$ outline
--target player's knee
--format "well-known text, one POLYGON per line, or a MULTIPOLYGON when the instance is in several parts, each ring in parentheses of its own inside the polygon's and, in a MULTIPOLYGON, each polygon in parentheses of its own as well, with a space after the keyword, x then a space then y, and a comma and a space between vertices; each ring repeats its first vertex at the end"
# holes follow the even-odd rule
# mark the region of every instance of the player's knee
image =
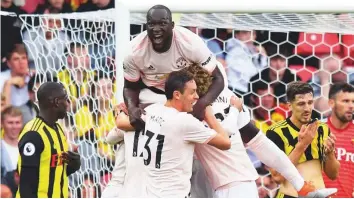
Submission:
POLYGON ((249 122, 249 123, 245 125, 245 126, 240 129, 239 129, 241 136, 243 142, 246 143, 247 143, 253 139, 260 131, 252 122, 249 122))

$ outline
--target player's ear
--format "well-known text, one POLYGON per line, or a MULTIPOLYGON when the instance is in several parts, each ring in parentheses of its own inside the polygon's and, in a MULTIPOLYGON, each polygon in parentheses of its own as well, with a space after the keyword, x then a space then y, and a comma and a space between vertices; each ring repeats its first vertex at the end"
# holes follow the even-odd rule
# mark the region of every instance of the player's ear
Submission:
POLYGON ((175 25, 174 21, 171 22, 172 29, 173 29, 175 25))
POLYGON ((291 101, 290 103, 288 100, 287 105, 288 108, 291 112, 292 110, 291 101))
POLYGON ((173 97, 178 100, 181 98, 181 92, 176 90, 176 91, 173 92, 173 97))

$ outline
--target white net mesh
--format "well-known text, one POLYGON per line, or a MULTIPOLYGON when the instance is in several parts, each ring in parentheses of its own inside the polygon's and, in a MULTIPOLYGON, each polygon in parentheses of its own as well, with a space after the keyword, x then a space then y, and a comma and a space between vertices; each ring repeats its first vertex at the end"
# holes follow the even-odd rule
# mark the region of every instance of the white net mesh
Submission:
MULTIPOLYGON (((257 126, 264 131, 272 124, 285 118, 288 111, 285 105, 285 89, 287 84, 295 79, 294 73, 303 81, 311 82, 314 87, 317 100, 315 106, 317 117, 325 117, 329 109, 326 103, 329 84, 338 81, 353 82, 354 56, 354 14, 238 14, 221 13, 217 14, 174 14, 177 24, 187 27, 204 38, 210 49, 225 67, 228 73, 230 88, 245 99, 252 111, 257 126), (268 67, 266 75, 256 75, 268 67)), ((114 10, 108 10, 91 13, 50 15, 25 15, 19 16, 23 23, 22 30, 23 38, 27 48, 32 67, 46 78, 38 78, 38 83, 57 77, 67 88, 72 104, 69 117, 65 122, 66 130, 70 141, 79 145, 83 161, 81 170, 70 178, 71 197, 83 197, 92 191, 91 197, 99 197, 107 182, 114 165, 114 150, 102 142, 103 137, 114 125, 112 108, 115 104, 113 97, 115 93, 115 72, 114 59, 115 53, 114 10)), ((265 167, 250 153, 251 158, 261 177, 258 181, 260 197, 274 197, 277 187, 265 167)), ((131 17, 131 38, 144 30, 145 15, 133 13, 131 17)))

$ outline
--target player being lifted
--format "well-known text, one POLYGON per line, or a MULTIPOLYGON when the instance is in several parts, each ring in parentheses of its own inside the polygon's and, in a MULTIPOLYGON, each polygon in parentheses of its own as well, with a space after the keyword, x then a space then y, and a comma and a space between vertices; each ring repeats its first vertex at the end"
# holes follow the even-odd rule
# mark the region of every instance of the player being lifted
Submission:
MULTIPOLYGON (((259 160, 269 166, 274 168, 285 176, 296 189, 301 196, 312 197, 325 197, 335 192, 335 189, 323 189, 315 191, 314 187, 304 182, 304 180, 285 154, 261 132, 250 122, 250 114, 248 110, 245 106, 237 108, 243 110, 239 113, 235 107, 230 106, 232 99, 237 97, 226 87, 218 97, 216 101, 212 103, 213 112, 216 118, 220 121, 222 126, 229 134, 231 142, 231 149, 222 151, 208 145, 204 145, 196 144, 195 151, 199 160, 201 161, 215 193, 214 197, 239 197, 243 198, 248 197, 258 197, 257 187, 255 181, 258 177, 257 173, 246 152, 243 142, 256 154, 259 160), (240 114, 230 114, 236 112, 240 114)), ((198 87, 198 94, 203 95, 210 84, 210 78, 206 70, 194 64, 186 69, 193 74, 198 87)))
MULTIPOLYGON (((298 82, 293 82, 288 85, 286 93, 289 106, 292 112, 291 116, 285 120, 271 126, 265 135, 276 144, 289 158, 306 180, 312 181, 316 188, 324 188, 325 186, 322 175, 322 169, 327 176, 331 179, 335 179, 337 177, 340 165, 334 154, 334 147, 335 141, 333 138, 327 125, 318 121, 316 121, 311 124, 311 115, 314 101, 313 98, 313 89, 308 83, 298 82)), ((285 197, 298 197, 298 194, 294 187, 277 172, 271 169, 271 172, 277 182, 282 184, 276 197, 284 198, 285 197)))
MULTIPOLYGON (((213 83, 208 91, 202 98, 198 100, 194 107, 193 114, 195 117, 201 120, 204 118, 204 110, 206 106, 212 103, 224 88, 224 80, 220 70, 216 67, 217 63, 215 56, 214 56, 200 37, 189 30, 182 27, 174 26, 171 11, 166 7, 162 5, 154 5, 147 13, 146 31, 141 33, 131 41, 131 51, 124 61, 124 72, 125 82, 123 94, 125 103, 128 108, 130 121, 132 125, 137 130, 143 129, 144 123, 141 119, 141 115, 143 111, 139 106, 139 96, 140 90, 148 88, 157 94, 164 94, 164 86, 166 78, 171 71, 177 71, 189 66, 192 62, 199 64, 209 71, 213 78, 213 83)), ((145 98, 151 98, 151 95, 144 95, 145 98)))

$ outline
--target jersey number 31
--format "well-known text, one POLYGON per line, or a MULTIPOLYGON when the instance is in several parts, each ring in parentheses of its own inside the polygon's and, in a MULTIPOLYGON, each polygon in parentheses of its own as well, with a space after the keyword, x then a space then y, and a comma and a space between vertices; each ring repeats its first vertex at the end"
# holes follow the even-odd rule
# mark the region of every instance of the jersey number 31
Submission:
MULTIPOLYGON (((165 136, 163 135, 158 134, 156 137, 156 139, 158 142, 156 151, 156 155, 155 168, 157 168, 159 169, 161 165, 161 159, 162 151, 164 143, 165 136)), ((147 153, 147 158, 145 159, 144 157, 144 163, 146 166, 150 164, 151 160, 151 150, 149 146, 149 144, 154 135, 156 134, 148 130, 146 130, 146 135, 148 138, 145 143, 144 148, 145 149, 147 153)), ((133 150, 133 156, 136 156, 137 152, 138 139, 140 132, 135 132, 133 150)))

